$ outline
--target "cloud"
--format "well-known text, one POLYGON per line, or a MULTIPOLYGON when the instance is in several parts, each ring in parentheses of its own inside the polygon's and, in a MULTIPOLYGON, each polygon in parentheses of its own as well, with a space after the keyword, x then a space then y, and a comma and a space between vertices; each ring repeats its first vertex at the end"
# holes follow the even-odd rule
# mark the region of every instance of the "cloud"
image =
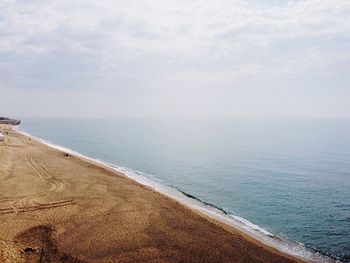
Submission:
MULTIPOLYGON (((271 1, 235 0, 171 0, 167 1, 155 0, 107 0, 95 1, 91 0, 29 1, 2 0, 0 4, 0 87, 9 89, 96 90, 113 90, 114 94, 122 94, 136 90, 142 94, 160 89, 162 96, 168 91, 176 90, 179 85, 191 89, 195 86, 207 89, 215 90, 243 86, 255 86, 259 82, 265 85, 272 85, 282 79, 315 79, 325 77, 330 79, 348 75, 350 66, 350 2, 346 0, 271 1)), ((347 78, 340 84, 346 87, 347 78)))
POLYGON ((97 54, 112 59, 116 54, 124 52, 126 56, 156 55, 170 57, 185 56, 191 59, 197 59, 203 55, 219 62, 227 56, 232 57, 231 63, 235 63, 235 59, 245 58, 252 53, 260 58, 269 59, 263 55, 272 56, 269 52, 277 49, 282 52, 293 53, 288 48, 292 49, 293 41, 301 42, 303 46, 295 47, 298 52, 308 52, 310 48, 321 50, 333 47, 343 41, 345 42, 350 34, 350 23, 346 16, 350 11, 350 2, 341 0, 331 1, 318 0, 302 1, 291 1, 283 6, 274 6, 262 8, 242 1, 164 1, 93 1, 64 1, 5 1, 1 7, 0 31, 2 35, 0 52, 10 52, 21 55, 30 55, 34 56, 64 49, 76 52, 97 54))

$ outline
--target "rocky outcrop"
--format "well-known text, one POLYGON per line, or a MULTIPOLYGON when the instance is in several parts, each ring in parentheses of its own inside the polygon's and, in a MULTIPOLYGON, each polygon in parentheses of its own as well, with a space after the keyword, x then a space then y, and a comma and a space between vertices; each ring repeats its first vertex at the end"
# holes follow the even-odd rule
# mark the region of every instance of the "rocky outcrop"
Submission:
POLYGON ((2 117, 0 117, 0 124, 6 124, 15 125, 19 125, 21 122, 21 120, 13 119, 2 117))

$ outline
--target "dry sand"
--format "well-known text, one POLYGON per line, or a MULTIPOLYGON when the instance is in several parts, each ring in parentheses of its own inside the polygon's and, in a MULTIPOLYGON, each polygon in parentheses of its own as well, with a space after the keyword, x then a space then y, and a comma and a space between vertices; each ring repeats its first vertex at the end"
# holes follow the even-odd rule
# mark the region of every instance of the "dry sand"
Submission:
POLYGON ((233 228, 199 214, 171 199, 133 181, 123 175, 105 167, 59 151, 18 133, 9 126, 1 125, 0 130, 8 132, 5 142, 0 143, 0 262, 213 262, 299 262, 299 260, 283 254, 248 237, 233 228))

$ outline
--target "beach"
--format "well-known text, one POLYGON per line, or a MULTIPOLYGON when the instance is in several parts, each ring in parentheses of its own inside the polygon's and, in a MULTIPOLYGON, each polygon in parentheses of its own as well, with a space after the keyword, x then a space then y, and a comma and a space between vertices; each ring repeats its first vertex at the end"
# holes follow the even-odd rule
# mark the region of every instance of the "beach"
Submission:
POLYGON ((7 262, 301 262, 301 260, 284 254, 273 248, 267 246, 232 227, 195 211, 176 201, 134 181, 106 166, 50 147, 33 138, 20 134, 9 126, 1 125, 0 129, 6 136, 5 141, 0 143, 0 262, 7 262))

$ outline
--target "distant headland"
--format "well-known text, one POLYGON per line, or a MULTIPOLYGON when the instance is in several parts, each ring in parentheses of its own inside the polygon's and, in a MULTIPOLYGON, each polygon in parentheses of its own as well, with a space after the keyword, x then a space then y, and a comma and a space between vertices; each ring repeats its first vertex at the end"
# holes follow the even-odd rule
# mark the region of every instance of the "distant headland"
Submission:
POLYGON ((6 124, 15 125, 19 125, 21 124, 21 120, 13 119, 4 117, 0 117, 0 124, 6 124))

